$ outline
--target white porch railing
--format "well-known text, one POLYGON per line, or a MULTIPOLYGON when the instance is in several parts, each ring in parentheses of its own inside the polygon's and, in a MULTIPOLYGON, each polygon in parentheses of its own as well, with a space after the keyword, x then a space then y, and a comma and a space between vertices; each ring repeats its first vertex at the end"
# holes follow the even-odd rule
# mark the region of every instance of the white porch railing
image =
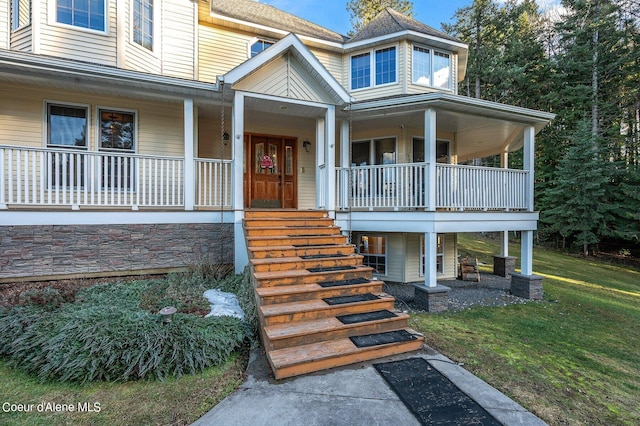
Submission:
POLYGON ((427 209, 427 195, 430 188, 436 191, 436 208, 443 209, 470 210, 523 210, 527 209, 526 184, 527 171, 519 170, 440 164, 436 164, 436 182, 430 187, 426 181, 428 164, 424 163, 401 164, 337 168, 337 208, 343 208, 372 209, 427 209))
MULTIPOLYGON (((69 206, 79 208, 85 206, 130 208, 135 210, 139 207, 162 208, 184 207, 184 159, 179 157, 167 157, 107 152, 90 152, 71 149, 57 149, 29 148, 0 145, 0 207, 11 205, 22 206, 69 206)), ((194 165, 197 169, 194 183, 198 189, 195 204, 201 207, 226 207, 230 205, 230 161, 196 159, 194 165), (223 191, 220 187, 222 182, 228 182, 223 191)))
POLYGON ((231 160, 205 159, 195 159, 196 169, 196 207, 231 207, 231 160))

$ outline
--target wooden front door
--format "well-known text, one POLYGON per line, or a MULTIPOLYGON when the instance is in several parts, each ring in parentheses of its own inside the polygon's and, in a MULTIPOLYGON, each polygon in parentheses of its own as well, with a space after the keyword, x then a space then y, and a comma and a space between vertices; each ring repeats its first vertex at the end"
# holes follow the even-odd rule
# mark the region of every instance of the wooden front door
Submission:
POLYGON ((297 208, 296 155, 296 139, 278 136, 258 135, 249 134, 246 138, 247 157, 250 159, 249 164, 248 176, 245 176, 248 192, 245 196, 246 202, 246 207, 259 208, 297 208))

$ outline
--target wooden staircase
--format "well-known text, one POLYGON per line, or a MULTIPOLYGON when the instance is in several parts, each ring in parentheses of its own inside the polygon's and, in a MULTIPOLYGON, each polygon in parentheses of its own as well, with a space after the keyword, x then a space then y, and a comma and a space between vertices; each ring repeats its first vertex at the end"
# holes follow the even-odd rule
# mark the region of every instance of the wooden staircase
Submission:
POLYGON ((250 210, 245 212, 244 229, 254 282, 263 344, 275 377, 279 379, 416 350, 422 346, 423 337, 407 327, 408 315, 394 310, 394 298, 382 292, 382 281, 372 279, 372 268, 362 265, 362 255, 356 254, 327 213, 322 211, 272 210, 250 210), (389 342, 392 337, 399 337, 400 341, 389 342))

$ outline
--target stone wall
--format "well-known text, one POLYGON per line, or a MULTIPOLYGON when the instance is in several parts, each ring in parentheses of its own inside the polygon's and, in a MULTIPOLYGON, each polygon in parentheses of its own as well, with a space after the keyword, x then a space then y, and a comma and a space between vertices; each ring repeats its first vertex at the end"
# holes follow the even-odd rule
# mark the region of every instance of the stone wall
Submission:
POLYGON ((232 264, 234 260, 233 224, 135 224, 131 225, 65 225, 37 226, 0 226, 0 280, 73 275, 106 275, 126 272, 162 270, 182 267, 205 260, 212 263, 232 264))

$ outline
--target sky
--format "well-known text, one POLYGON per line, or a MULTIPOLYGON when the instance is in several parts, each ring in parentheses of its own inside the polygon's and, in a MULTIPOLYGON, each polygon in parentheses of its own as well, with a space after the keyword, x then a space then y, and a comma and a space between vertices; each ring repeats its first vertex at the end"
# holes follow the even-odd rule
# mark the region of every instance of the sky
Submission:
MULTIPOLYGON (((346 9, 347 0, 259 0, 263 3, 269 4, 277 8, 298 16, 342 34, 347 34, 351 28, 349 13, 346 9)), ((414 18, 440 31, 442 22, 449 23, 456 10, 471 4, 473 0, 414 0, 414 18)))

